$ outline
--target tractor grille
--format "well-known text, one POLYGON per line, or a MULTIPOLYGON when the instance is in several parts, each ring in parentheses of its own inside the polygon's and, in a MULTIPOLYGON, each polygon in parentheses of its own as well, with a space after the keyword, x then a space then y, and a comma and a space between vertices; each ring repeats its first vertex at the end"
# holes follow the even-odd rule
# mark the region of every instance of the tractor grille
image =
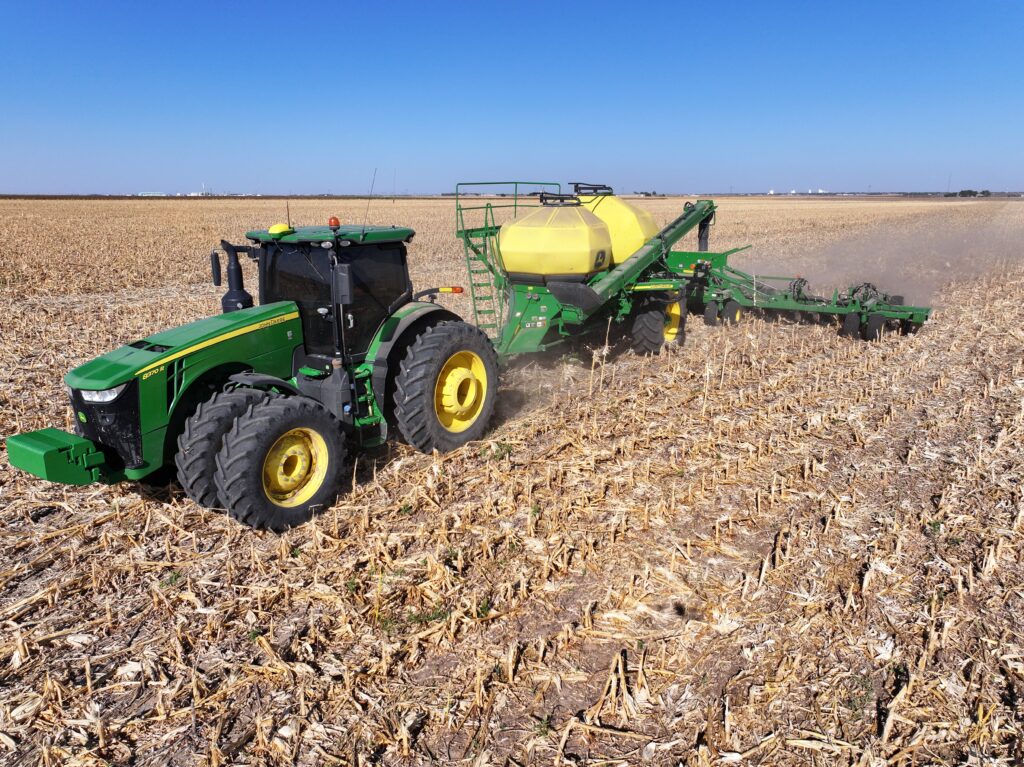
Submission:
POLYGON ((78 390, 71 390, 71 401, 76 431, 79 435, 96 443, 102 450, 110 467, 115 470, 137 468, 143 464, 143 457, 138 386, 137 380, 133 379, 117 399, 109 403, 88 403, 83 400, 78 390))

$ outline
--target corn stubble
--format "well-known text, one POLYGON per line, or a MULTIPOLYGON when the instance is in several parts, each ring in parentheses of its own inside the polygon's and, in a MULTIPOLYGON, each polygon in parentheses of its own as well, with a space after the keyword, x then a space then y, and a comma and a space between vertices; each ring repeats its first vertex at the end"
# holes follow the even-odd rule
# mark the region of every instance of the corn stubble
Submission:
MULTIPOLYGON (((750 322, 723 329, 692 322, 686 346, 653 359, 605 356, 600 348, 520 361, 505 375, 497 425, 487 439, 445 456, 423 456, 401 446, 359 460, 340 502, 316 521, 282 536, 256 533, 190 503, 179 490, 132 486, 68 488, 33 481, 0 462, 0 761, 33 764, 165 763, 170 764, 647 763, 722 764, 956 764, 987 756, 1004 765, 1022 760, 1024 677, 1021 452, 1024 423, 1024 270, 995 260, 960 272, 936 297, 943 308, 918 335, 869 344, 839 340, 831 328, 750 322)), ((2 433, 70 423, 60 378, 66 369, 124 341, 216 311, 218 291, 206 285, 203 254, 214 241, 281 218, 277 201, 1 202, 4 316, 0 351, 2 433)), ((958 237, 986 222, 1021 236, 1024 205, 1011 203, 723 201, 714 245, 753 244, 780 255, 780 271, 820 267, 814 251, 875 232, 912 232, 940 222, 958 237)), ((413 277, 419 287, 463 281, 450 201, 374 201, 370 221, 414 226, 413 277)), ((292 220, 362 219, 359 201, 296 201, 292 220)), ((665 221, 680 201, 645 201, 665 221)), ((928 255, 905 251, 896 267, 928 255)))

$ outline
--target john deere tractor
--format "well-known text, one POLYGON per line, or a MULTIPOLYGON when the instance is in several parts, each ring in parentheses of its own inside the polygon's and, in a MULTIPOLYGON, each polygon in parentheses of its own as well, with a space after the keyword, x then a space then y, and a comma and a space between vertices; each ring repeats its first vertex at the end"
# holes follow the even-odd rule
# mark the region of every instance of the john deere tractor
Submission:
POLYGON ((301 522, 332 503, 345 476, 346 456, 353 450, 381 445, 393 430, 419 451, 448 451, 482 435, 494 411, 498 371, 497 353, 485 333, 434 302, 435 293, 462 288, 435 288, 414 294, 408 271, 406 245, 415 235, 409 228, 340 226, 332 217, 328 226, 292 228, 286 224, 248 233, 246 246, 223 241, 210 255, 214 284, 221 285, 221 253, 226 257, 228 289, 222 300, 223 313, 138 340, 78 367, 67 375, 76 434, 49 428, 7 439, 9 463, 47 480, 78 485, 150 478, 164 468, 173 468, 182 487, 200 505, 227 509, 234 518, 255 527, 280 530, 301 522), (240 256, 258 263, 259 306, 244 289, 240 256))

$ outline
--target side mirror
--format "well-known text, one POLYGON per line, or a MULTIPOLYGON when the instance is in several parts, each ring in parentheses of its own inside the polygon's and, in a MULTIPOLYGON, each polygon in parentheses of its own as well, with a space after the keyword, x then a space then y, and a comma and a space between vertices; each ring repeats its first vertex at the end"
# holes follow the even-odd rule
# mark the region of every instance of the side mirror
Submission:
POLYGON ((333 299, 336 304, 352 304, 352 292, 350 264, 335 264, 333 272, 333 299))
POLYGON ((210 254, 212 281, 214 286, 220 287, 222 283, 221 264, 219 254, 215 249, 210 254))

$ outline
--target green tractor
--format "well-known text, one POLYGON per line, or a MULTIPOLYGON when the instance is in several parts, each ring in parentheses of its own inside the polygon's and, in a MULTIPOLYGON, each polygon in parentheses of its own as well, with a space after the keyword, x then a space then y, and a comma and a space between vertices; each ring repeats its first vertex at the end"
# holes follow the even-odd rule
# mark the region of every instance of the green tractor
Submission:
POLYGON ((170 467, 190 498, 205 507, 224 508, 235 518, 254 527, 281 530, 304 521, 333 502, 342 483, 349 451, 379 446, 394 432, 420 451, 447 451, 482 436, 492 416, 498 384, 498 358, 485 333, 434 302, 435 293, 462 288, 435 288, 414 294, 407 266, 407 244, 415 234, 409 228, 341 226, 333 217, 326 227, 277 226, 247 233, 247 246, 224 242, 210 255, 214 284, 221 284, 221 251, 226 255, 228 290, 221 301, 224 313, 140 339, 74 369, 67 376, 77 434, 49 428, 7 439, 9 463, 47 480, 76 485, 150 479, 170 467), (259 306, 244 288, 240 259, 244 254, 259 265, 259 306))

